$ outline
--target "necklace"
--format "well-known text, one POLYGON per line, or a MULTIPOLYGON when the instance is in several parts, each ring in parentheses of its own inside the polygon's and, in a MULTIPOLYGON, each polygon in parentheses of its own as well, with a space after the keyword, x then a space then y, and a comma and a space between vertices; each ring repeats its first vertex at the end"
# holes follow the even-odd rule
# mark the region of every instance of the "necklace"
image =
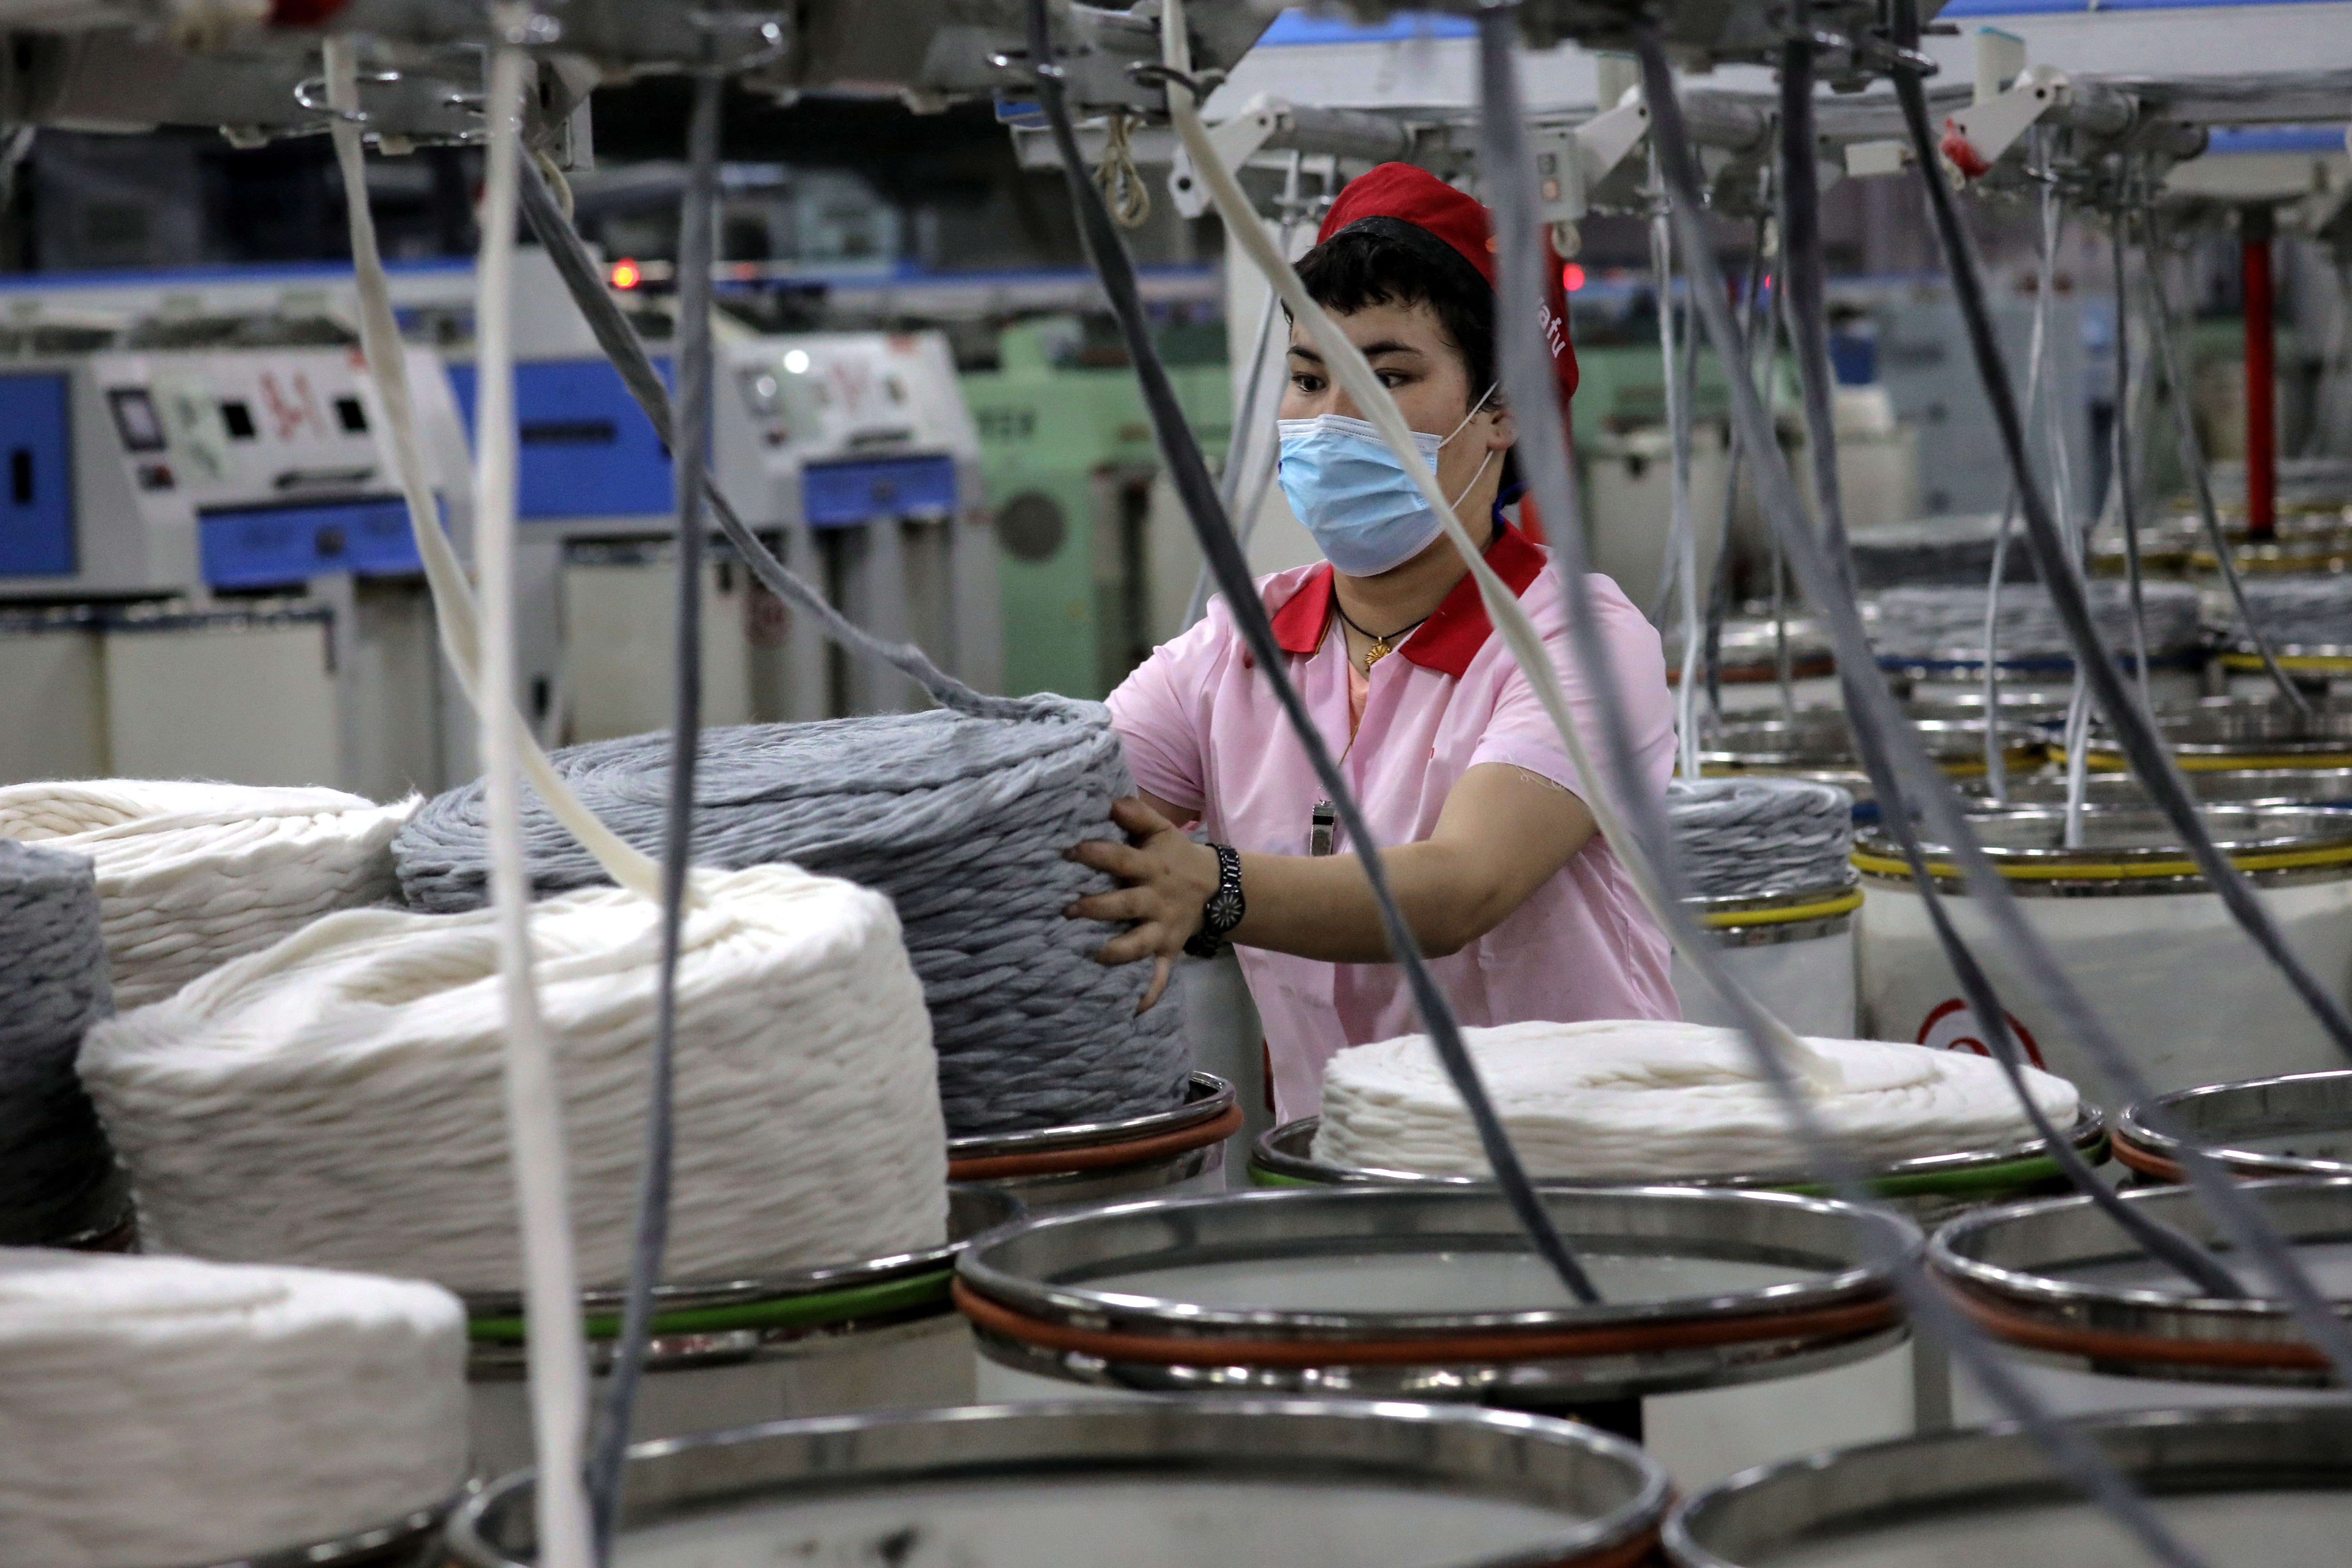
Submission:
POLYGON ((1372 666, 1393 650, 1397 639, 1408 635, 1430 617, 1426 615, 1394 631, 1384 634, 1374 634, 1352 620, 1340 606, 1336 593, 1332 599, 1332 608, 1347 626, 1371 641, 1364 662, 1367 674, 1372 666))

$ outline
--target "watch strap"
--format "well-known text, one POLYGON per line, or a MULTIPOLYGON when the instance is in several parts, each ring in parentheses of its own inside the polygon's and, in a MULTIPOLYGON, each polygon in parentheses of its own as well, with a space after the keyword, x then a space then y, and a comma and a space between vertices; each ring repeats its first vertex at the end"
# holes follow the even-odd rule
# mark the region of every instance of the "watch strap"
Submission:
POLYGON ((1219 885, 1203 904, 1202 925, 1183 946, 1189 955, 1202 958, 1213 957, 1226 946, 1224 937, 1242 921, 1245 911, 1238 852, 1230 846, 1213 843, 1207 846, 1217 854, 1219 861, 1219 885))

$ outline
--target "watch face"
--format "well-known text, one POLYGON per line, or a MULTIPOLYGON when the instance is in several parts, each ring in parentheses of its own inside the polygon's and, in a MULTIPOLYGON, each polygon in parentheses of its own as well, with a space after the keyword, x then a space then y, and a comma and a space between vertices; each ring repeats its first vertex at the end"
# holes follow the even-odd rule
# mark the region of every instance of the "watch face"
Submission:
POLYGON ((1206 910, 1207 922, 1222 931, 1238 924, 1243 914, 1241 896, 1232 889, 1221 889, 1209 901, 1206 910))

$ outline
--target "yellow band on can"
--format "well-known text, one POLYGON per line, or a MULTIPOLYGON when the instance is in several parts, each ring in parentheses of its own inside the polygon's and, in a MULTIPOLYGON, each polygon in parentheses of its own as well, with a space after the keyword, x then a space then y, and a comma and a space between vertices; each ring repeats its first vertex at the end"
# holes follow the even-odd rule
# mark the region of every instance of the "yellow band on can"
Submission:
POLYGON ((1721 911, 1700 916, 1701 923, 1712 929, 1734 929, 1831 918, 1851 912, 1864 903, 1864 891, 1858 887, 1829 900, 1785 908, 1769 908, 1746 911, 1721 911))
MULTIPOLYGON (((2146 879, 2200 875, 2202 869, 2190 858, 2111 863, 2073 862, 2063 865, 2000 866, 2001 876, 2017 880, 2146 879)), ((2229 860, 2238 870, 2253 872, 2320 868, 2352 863, 2352 843, 2307 849, 2232 854, 2229 860)), ((1865 874, 1908 878, 1911 869, 1904 860, 1856 851, 1852 862, 1865 874)), ((1930 861, 1927 868, 1930 875, 1941 879, 1957 879, 1962 874, 1954 864, 1930 861)))

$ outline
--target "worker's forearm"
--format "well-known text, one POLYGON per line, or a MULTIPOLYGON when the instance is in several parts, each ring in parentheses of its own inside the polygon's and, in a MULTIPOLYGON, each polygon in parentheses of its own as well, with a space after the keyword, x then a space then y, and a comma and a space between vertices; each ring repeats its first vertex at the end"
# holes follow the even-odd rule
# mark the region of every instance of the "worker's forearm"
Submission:
MULTIPOLYGON (((1353 855, 1314 857, 1244 854, 1240 857, 1246 915, 1229 938, 1231 942, 1334 963, 1392 962, 1391 948, 1365 871, 1353 855)), ((1441 955, 1456 951, 1496 924, 1508 910, 1493 908, 1503 897, 1500 889, 1479 888, 1449 846, 1423 841, 1383 850, 1383 864, 1399 905, 1424 953, 1441 955)))

